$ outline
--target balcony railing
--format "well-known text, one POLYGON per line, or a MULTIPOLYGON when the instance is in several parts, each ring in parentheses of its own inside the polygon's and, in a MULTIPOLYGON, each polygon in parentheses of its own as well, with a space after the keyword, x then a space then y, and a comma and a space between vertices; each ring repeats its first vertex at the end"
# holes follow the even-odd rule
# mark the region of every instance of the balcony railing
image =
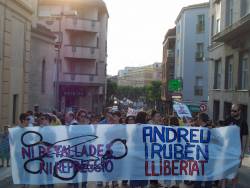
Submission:
POLYGON ((203 96, 203 86, 194 86, 194 95, 197 96, 203 96))
POLYGON ((196 52, 196 53, 195 57, 196 61, 203 61, 204 56, 204 52, 196 52))
POLYGON ((100 25, 99 21, 93 20, 82 19, 74 18, 66 18, 65 22, 66 24, 65 23, 66 27, 66 30, 82 31, 95 32, 95 33, 99 32, 100 26, 100 25))
POLYGON ((175 53, 174 50, 167 50, 167 57, 174 57, 175 53))
POLYGON ((249 33, 250 29, 250 13, 247 14, 247 15, 243 17, 235 23, 229 26, 223 30, 212 37, 212 41, 215 42, 228 42, 232 41, 234 39, 238 39, 239 36, 245 35, 249 33))
POLYGON ((205 29, 205 28, 204 24, 198 24, 197 23, 196 28, 197 33, 203 33, 205 29))
POLYGON ((87 75, 89 74, 84 74, 68 73, 63 73, 63 77, 62 81, 65 82, 70 82, 85 83, 97 83, 99 79, 100 80, 105 80, 104 78, 102 79, 97 78, 100 76, 98 76, 93 74, 93 75, 91 74, 87 75))
POLYGON ((81 46, 71 45, 65 45, 64 48, 64 57, 70 58, 87 59, 98 59, 99 51, 99 49, 94 47, 81 46))

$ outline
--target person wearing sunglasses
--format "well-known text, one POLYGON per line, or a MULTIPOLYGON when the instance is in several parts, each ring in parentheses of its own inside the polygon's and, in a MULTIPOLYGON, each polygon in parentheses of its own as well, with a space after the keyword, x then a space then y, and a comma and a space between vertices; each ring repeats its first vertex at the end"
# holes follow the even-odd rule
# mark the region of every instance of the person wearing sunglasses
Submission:
MULTIPOLYGON (((239 127, 240 129, 241 148, 241 162, 239 167, 241 167, 241 164, 245 154, 247 150, 248 136, 248 125, 245 119, 242 118, 241 113, 241 105, 237 104, 232 104, 231 109, 230 117, 228 118, 224 121, 220 121, 221 124, 225 126, 234 125, 239 127)), ((238 175, 233 179, 232 180, 232 187, 234 188, 238 186, 238 175)), ((225 186, 225 180, 223 183, 223 186, 225 186)))
POLYGON ((90 124, 90 120, 87 115, 87 112, 85 110, 81 109, 82 110, 79 110, 76 116, 78 124, 81 125, 85 125, 90 124))

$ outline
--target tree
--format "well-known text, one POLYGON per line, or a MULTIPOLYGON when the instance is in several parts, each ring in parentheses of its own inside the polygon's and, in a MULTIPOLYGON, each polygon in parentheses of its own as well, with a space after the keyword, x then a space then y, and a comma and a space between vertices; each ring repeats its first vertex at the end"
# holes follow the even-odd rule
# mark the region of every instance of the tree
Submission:
POLYGON ((114 82, 108 79, 107 82, 107 99, 106 104, 109 106, 113 104, 113 97, 116 96, 117 92, 117 87, 118 87, 116 82, 114 82))
POLYGON ((151 105, 149 106, 156 108, 154 109, 158 109, 159 107, 159 106, 161 99, 161 81, 152 81, 149 85, 145 87, 146 93, 146 98, 147 102, 151 105))

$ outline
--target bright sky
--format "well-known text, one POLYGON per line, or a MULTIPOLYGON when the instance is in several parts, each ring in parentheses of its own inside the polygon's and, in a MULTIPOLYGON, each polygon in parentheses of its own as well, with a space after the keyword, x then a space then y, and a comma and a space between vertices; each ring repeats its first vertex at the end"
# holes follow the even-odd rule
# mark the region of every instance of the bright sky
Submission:
POLYGON ((162 43, 167 30, 175 26, 175 20, 183 6, 205 2, 209 0, 104 0, 107 6, 109 12, 108 37, 108 67, 107 71, 109 75, 116 75, 120 69, 122 69, 126 66, 140 66, 162 61, 162 43))

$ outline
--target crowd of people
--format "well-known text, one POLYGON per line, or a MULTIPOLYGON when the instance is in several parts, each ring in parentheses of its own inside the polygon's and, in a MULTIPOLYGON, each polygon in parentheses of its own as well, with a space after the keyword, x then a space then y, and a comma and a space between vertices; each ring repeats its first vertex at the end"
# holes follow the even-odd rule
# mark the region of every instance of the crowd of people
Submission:
MULTIPOLYGON (((153 110, 149 113, 142 111, 135 114, 130 114, 125 111, 114 110, 106 107, 102 115, 96 115, 93 113, 83 109, 81 109, 76 112, 71 111, 64 114, 63 113, 54 111, 50 113, 43 113, 39 111, 39 107, 35 106, 33 111, 28 111, 20 115, 20 127, 41 126, 74 125, 99 124, 149 124, 179 126, 192 126, 213 128, 221 126, 226 126, 232 124, 236 125, 240 127, 241 145, 242 152, 241 159, 243 158, 247 147, 248 127, 246 121, 241 118, 241 110, 239 105, 235 104, 232 107, 230 117, 224 121, 212 122, 206 113, 199 113, 195 118, 179 118, 176 113, 168 116, 163 116, 160 112, 153 110)), ((8 135, 8 129, 6 128, 0 138, 1 148, 0 154, 2 161, 2 165, 4 165, 4 160, 8 161, 5 165, 10 166, 9 160, 8 135)), ((144 180, 134 180, 130 181, 124 180, 121 182, 122 186, 139 187, 143 187, 147 186, 154 187, 163 187, 157 180, 146 181, 144 180)), ((201 188, 204 183, 205 188, 209 188, 213 186, 218 186, 225 187, 227 183, 224 179, 223 181, 211 182, 197 182, 184 181, 184 184, 191 185, 195 188, 201 188)), ((110 182, 97 182, 97 187, 109 187, 109 183, 114 187, 118 187, 119 185, 117 181, 110 182)), ((164 182, 165 187, 171 187, 179 188, 181 181, 176 181, 174 185, 169 180, 164 182)), ((232 181, 234 186, 236 186, 238 182, 238 176, 232 181)), ((86 188, 87 182, 80 183, 81 188, 86 188)), ((79 186, 77 182, 76 184, 69 184, 69 186, 75 188, 79 186)), ((53 187, 53 185, 47 185, 47 187, 53 187)))

